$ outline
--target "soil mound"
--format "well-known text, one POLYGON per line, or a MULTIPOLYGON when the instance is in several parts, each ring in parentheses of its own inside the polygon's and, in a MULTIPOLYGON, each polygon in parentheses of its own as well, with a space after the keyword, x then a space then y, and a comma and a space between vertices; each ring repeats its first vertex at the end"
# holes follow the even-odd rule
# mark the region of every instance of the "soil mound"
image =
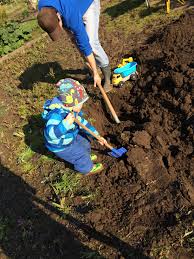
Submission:
MULTIPOLYGON (((161 33, 152 37, 144 47, 137 50, 136 55, 141 72, 139 80, 134 85, 130 92, 128 85, 111 95, 111 100, 118 113, 122 123, 112 128, 105 119, 104 130, 115 144, 125 146, 128 150, 126 157, 117 160, 104 158, 108 164, 108 168, 105 174, 90 180, 90 184, 98 189, 99 194, 95 205, 95 209, 85 215, 85 219, 99 231, 118 234, 125 238, 126 242, 134 247, 145 250, 149 250, 154 241, 159 243, 168 236, 169 231, 177 225, 176 214, 186 211, 194 205, 194 151, 193 147, 194 139, 193 90, 194 62, 194 37, 193 33, 194 23, 194 15, 189 11, 177 21, 170 25, 161 33)), ((126 247, 121 244, 122 255, 128 258, 141 258, 129 254, 126 247)))

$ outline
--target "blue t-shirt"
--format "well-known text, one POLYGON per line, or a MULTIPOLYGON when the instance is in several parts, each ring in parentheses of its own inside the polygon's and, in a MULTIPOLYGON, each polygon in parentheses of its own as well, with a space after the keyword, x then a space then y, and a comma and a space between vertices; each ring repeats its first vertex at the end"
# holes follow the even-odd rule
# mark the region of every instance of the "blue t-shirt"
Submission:
POLYGON ((88 56, 92 53, 92 49, 89 40, 83 21, 83 16, 93 1, 94 0, 39 0, 38 7, 39 10, 44 7, 52 7, 56 9, 60 14, 62 18, 64 26, 74 34, 78 47, 82 53, 86 56, 88 56))

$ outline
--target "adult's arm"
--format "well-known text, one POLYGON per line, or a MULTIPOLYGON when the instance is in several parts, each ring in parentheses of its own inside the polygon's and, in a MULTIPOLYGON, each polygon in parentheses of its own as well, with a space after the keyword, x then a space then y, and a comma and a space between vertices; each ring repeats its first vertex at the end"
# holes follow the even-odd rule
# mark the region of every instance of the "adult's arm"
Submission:
POLYGON ((83 21, 82 15, 76 10, 74 10, 74 13, 67 18, 66 21, 66 26, 74 35, 78 48, 82 53, 85 57, 85 58, 89 65, 93 73, 94 81, 94 86, 96 86, 96 84, 101 84, 101 79, 98 73, 97 68, 97 67, 93 52, 92 53, 92 48, 89 41, 89 38, 86 31, 83 21))

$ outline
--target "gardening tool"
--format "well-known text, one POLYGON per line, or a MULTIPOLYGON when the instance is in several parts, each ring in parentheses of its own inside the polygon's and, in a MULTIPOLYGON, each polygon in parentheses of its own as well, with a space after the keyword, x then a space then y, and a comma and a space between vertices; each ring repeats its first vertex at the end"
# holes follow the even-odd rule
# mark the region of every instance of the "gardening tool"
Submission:
POLYGON ((166 4, 166 11, 168 15, 170 12, 170 0, 165 0, 166 4))
POLYGON ((120 120, 119 120, 117 115, 108 97, 103 88, 101 84, 98 84, 98 86, 106 103, 108 106, 112 114, 112 115, 114 118, 116 122, 116 123, 120 123, 120 120))
MULTIPOLYGON (((120 157, 128 151, 123 147, 119 148, 120 149, 113 148, 110 144, 106 143, 105 146, 111 150, 111 152, 108 152, 108 154, 114 157, 118 158, 120 157)), ((83 124, 76 118, 75 119, 75 123, 76 123, 81 127, 87 131, 89 133, 95 138, 100 141, 101 140, 101 136, 97 135, 88 128, 83 124)))
POLYGON ((149 0, 145 0, 146 2, 147 8, 150 8, 150 4, 149 0))

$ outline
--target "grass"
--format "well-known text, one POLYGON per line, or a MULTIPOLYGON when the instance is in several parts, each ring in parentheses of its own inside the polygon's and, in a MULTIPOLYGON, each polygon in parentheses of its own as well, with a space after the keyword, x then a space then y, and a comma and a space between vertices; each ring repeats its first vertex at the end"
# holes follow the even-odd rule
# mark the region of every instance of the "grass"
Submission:
POLYGON ((64 170, 66 171, 61 171, 60 174, 61 175, 57 177, 59 178, 50 184, 56 196, 59 201, 58 203, 54 202, 52 202, 53 206, 54 206, 63 212, 65 217, 65 214, 69 214, 71 210, 72 203, 71 200, 74 196, 77 190, 79 189, 80 175, 77 174, 73 171, 69 169, 64 170))
POLYGON ((20 165, 23 172, 28 173, 35 169, 36 169, 37 165, 38 164, 33 163, 33 161, 31 160, 34 156, 35 154, 30 147, 26 146, 22 151, 18 151, 19 154, 17 160, 18 164, 20 165))
POLYGON ((81 259, 102 259, 105 257, 100 256, 97 252, 93 251, 83 251, 85 252, 81 252, 81 259))
POLYGON ((170 252, 171 246, 156 246, 153 248, 152 249, 150 253, 150 257, 151 256, 158 259, 167 259, 169 258, 169 254, 170 252))
POLYGON ((5 19, 2 21, 0 18, 0 23, 3 22, 13 20, 23 19, 29 16, 28 6, 26 2, 27 1, 20 0, 17 0, 13 1, 9 4, 2 4, 0 6, 0 15, 2 11, 2 13, 5 13, 5 19))
POLYGON ((0 118, 3 117, 5 117, 9 109, 5 104, 6 103, 2 102, 0 104, 0 118))
POLYGON ((61 171, 61 175, 62 174, 54 183, 51 183, 51 185, 54 191, 57 196, 60 195, 65 196, 69 195, 70 197, 74 195, 74 194, 78 188, 80 179, 80 175, 76 173, 69 169, 64 170, 66 171, 61 171))
MULTIPOLYGON (((175 248, 183 248, 189 252, 194 254, 194 210, 191 210, 187 212, 187 211, 180 213, 176 213, 175 215, 177 223, 176 225, 176 229, 171 230, 177 235, 177 239, 174 243, 158 245, 155 245, 151 248, 150 255, 151 256, 155 258, 162 259, 168 259, 170 254, 172 253, 170 252, 177 249, 175 248)), ((170 231, 169 234, 171 235, 170 231)))
POLYGON ((97 121, 96 120, 95 118, 94 118, 88 118, 88 120, 91 124, 97 121))
POLYGON ((8 218, 6 218, 0 217, 0 241, 3 242, 7 241, 7 237, 10 229, 10 222, 8 218))
MULTIPOLYGON (((51 67, 47 75, 38 70, 43 63, 48 62, 47 58, 44 54, 46 43, 43 41, 31 48, 25 56, 25 64, 20 64, 19 58, 16 58, 15 64, 7 65, 8 77, 15 79, 10 81, 5 85, 1 87, 9 93, 10 99, 16 103, 18 108, 16 110, 21 120, 16 130, 13 125, 15 139, 15 147, 17 147, 16 155, 19 167, 26 173, 36 171, 39 166, 45 166, 43 172, 51 170, 56 174, 57 170, 61 170, 62 163, 56 160, 55 156, 48 156, 43 146, 43 138, 42 134, 43 122, 40 115, 45 100, 52 97, 56 94, 56 88, 50 84, 56 81, 56 77, 61 75, 56 74, 51 67), (18 81, 23 75, 25 84, 22 90, 18 88, 18 81), (29 77, 29 75, 36 75, 35 71, 41 75, 38 79, 29 77), (33 69, 34 64, 39 64, 33 69), (28 69, 28 74, 24 71, 28 69), (45 79, 45 83, 40 81, 45 79)), ((105 2, 109 3, 103 7, 104 11, 103 18, 106 25, 105 30, 113 34, 118 31, 122 31, 124 36, 131 33, 136 33, 142 30, 146 26, 153 23, 159 24, 163 21, 165 23, 179 16, 181 11, 172 10, 170 15, 166 15, 164 10, 158 6, 153 6, 151 10, 147 9, 144 2, 139 0, 125 1, 114 0, 105 2), (114 9, 105 10, 121 3, 119 12, 114 9), (133 6, 128 7, 129 3, 133 6), (114 14, 111 16, 111 11, 114 14)), ((79 190, 80 195, 83 201, 87 202, 95 200, 98 194, 90 192, 83 194, 83 190, 80 191, 80 176, 71 170, 67 169, 61 171, 57 179, 53 180, 50 184, 57 198, 57 202, 53 202, 53 205, 62 211, 66 214, 71 212, 72 201, 71 198, 75 196, 79 190)), ((193 240, 193 234, 190 228, 183 233, 181 245, 191 247, 193 240)), ((6 238, 9 228, 9 221, 0 218, 0 240, 6 238)), ((152 252, 159 258, 165 258, 169 252, 169 246, 157 247, 152 252)), ((7 7, 5 8, 6 16, 14 17, 14 12, 24 12, 23 15, 25 15, 25 9, 22 2, 18 2, 18 5, 12 8, 12 12, 9 12, 7 7)), ((82 259, 101 258, 96 252, 89 251, 82 254, 82 259)), ((0 115, 4 116, 7 108, 3 104, 0 108, 0 115)), ((73 49, 68 47, 64 49, 64 59, 66 52, 73 51, 73 49)), ((0 133, 7 134, 0 127, 0 133)), ((90 122, 94 122, 94 118, 89 118, 90 122)))
POLYGON ((159 2, 151 3, 151 8, 149 9, 145 6, 145 1, 139 0, 132 0, 130 1, 126 0, 121 2, 117 0, 113 0, 107 7, 106 5, 103 13, 105 18, 106 24, 106 30, 110 33, 116 33, 116 31, 121 31, 124 36, 129 34, 141 32, 145 25, 147 26, 155 24, 154 26, 170 22, 173 19, 177 18, 181 15, 183 11, 177 9, 171 10, 171 12, 168 16, 165 12, 164 5, 159 2))

